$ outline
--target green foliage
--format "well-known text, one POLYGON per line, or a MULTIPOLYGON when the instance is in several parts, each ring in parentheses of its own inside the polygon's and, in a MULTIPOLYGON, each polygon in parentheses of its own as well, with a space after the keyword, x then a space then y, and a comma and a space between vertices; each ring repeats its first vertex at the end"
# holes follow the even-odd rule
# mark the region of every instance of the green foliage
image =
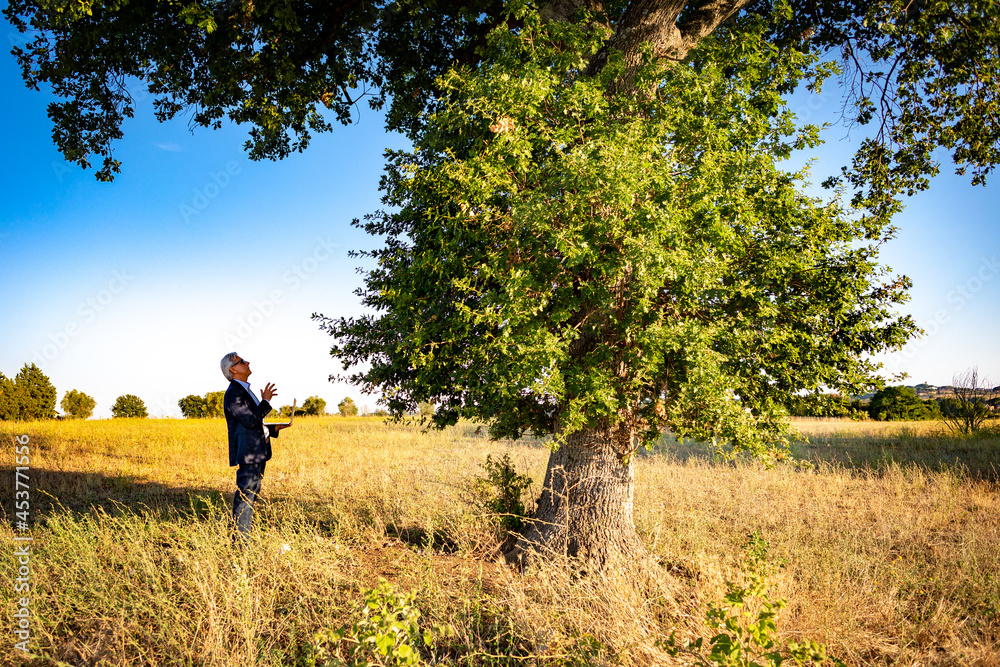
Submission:
MULTIPOLYGON (((433 83, 453 62, 473 63, 486 34, 521 3, 498 0, 393 0, 326 4, 291 0, 255 6, 253 2, 219 8, 187 2, 140 3, 111 0, 82 0, 76 3, 11 0, 3 13, 19 32, 32 35, 25 46, 14 47, 26 84, 35 89, 49 86, 66 99, 49 106, 55 142, 67 159, 87 167, 94 156, 105 159, 97 178, 110 181, 121 167, 112 154, 125 120, 135 112, 134 95, 122 82, 139 80, 152 96, 156 116, 163 121, 193 107, 192 124, 218 129, 225 119, 252 126, 246 146, 252 159, 281 158, 307 147, 313 134, 333 129, 325 114, 348 123, 360 89, 374 109, 388 103, 388 128, 414 136, 422 131, 427 112, 438 106, 433 83)), ((1000 156, 1000 128, 995 111, 1000 93, 996 68, 1000 9, 995 2, 944 3, 849 0, 828 4, 797 0, 785 3, 739 1, 716 32, 737 32, 746 26, 742 19, 777 18, 767 37, 774 53, 794 48, 841 58, 850 72, 845 111, 850 121, 875 126, 845 177, 859 189, 859 203, 884 216, 899 209, 894 194, 922 189, 937 170, 933 148, 941 145, 980 184, 1000 156)), ((687 30, 689 38, 709 26, 714 2, 687 0, 660 19, 687 30), (697 17, 697 30, 683 23, 697 17)), ((601 3, 608 14, 591 23, 594 36, 603 37, 605 26, 628 33, 638 28, 623 19, 642 15, 631 2, 601 3)))
MULTIPOLYGON (((318 396, 311 396, 304 401, 302 407, 302 413, 308 415, 322 415, 326 413, 326 401, 318 396)), ((357 414, 357 409, 355 406, 353 414, 357 414)))
MULTIPOLYGON (((255 8, 252 2, 224 10, 189 2, 143 4, 106 0, 86 0, 68 11, 64 4, 15 0, 3 12, 18 30, 35 34, 28 46, 13 49, 22 64, 25 81, 32 87, 51 83, 56 93, 68 98, 51 104, 48 111, 54 125, 54 140, 68 160, 90 168, 93 155, 104 158, 96 178, 112 181, 122 164, 112 156, 112 142, 122 137, 121 124, 135 112, 134 96, 122 83, 128 79, 139 80, 154 98, 155 117, 164 122, 189 108, 197 109, 190 121, 199 126, 219 128, 223 119, 254 125, 246 144, 252 159, 282 158, 309 145, 312 133, 331 130, 327 112, 346 125, 355 103, 350 92, 360 80, 380 80, 375 63, 364 57, 369 47, 380 2, 350 3, 336 9, 336 21, 347 28, 329 33, 330 7, 286 0, 255 8), (110 80, 120 82, 112 86, 83 83, 110 80)), ((381 97, 374 98, 372 107, 381 106, 381 97)))
POLYGON ((203 418, 207 416, 207 410, 204 398, 196 395, 188 395, 178 401, 178 405, 184 418, 203 418))
POLYGON ((436 636, 453 636, 455 630, 449 626, 435 626, 429 629, 420 629, 420 612, 415 603, 415 592, 398 593, 384 580, 380 580, 378 586, 367 592, 360 609, 360 619, 350 625, 337 630, 318 631, 311 643, 304 647, 303 656, 299 664, 305 667, 347 667, 377 665, 385 667, 421 664, 421 650, 432 652, 436 636))
POLYGON ((706 617, 707 626, 719 632, 709 639, 706 654, 704 637, 679 644, 674 633, 667 639, 658 641, 656 645, 675 657, 683 654, 694 658, 707 667, 779 667, 790 658, 799 666, 829 664, 835 667, 845 667, 843 662, 827 654, 825 646, 811 640, 803 643, 791 642, 782 648, 775 637, 777 630, 776 615, 786 604, 785 600, 771 601, 767 593, 767 578, 769 569, 766 559, 768 543, 754 532, 747 547, 747 585, 726 582, 727 592, 721 604, 710 604, 706 617))
POLYGON ((216 418, 224 416, 224 391, 207 392, 202 398, 196 395, 189 395, 179 400, 178 405, 184 418, 216 418))
POLYGON ((0 373, 0 419, 25 421, 54 418, 57 393, 50 380, 34 363, 24 365, 12 381, 0 373))
POLYGON ((320 320, 336 341, 332 353, 355 371, 350 381, 382 390, 393 415, 413 413, 421 402, 435 402, 434 424, 445 427, 463 417, 488 422, 494 437, 571 433, 586 428, 638 427, 645 442, 655 441, 665 427, 682 437, 719 438, 764 455, 783 442, 781 405, 791 393, 826 386, 853 394, 875 382, 870 353, 899 347, 916 327, 891 311, 905 297, 906 279, 883 281, 884 269, 875 262, 879 232, 838 200, 826 204, 804 194, 806 173, 785 173, 778 164, 795 149, 817 145, 817 127, 797 127, 781 96, 797 79, 819 76, 815 59, 794 47, 777 51, 766 41, 767 21, 748 17, 698 48, 688 67, 662 67, 649 59, 638 75, 637 88, 656 95, 608 96, 621 66, 612 61, 598 77, 583 76, 586 59, 602 42, 586 24, 545 23, 525 8, 511 3, 519 31, 494 30, 477 68, 454 67, 437 80, 438 103, 411 152, 391 151, 384 181, 386 211, 368 217, 364 229, 388 240, 384 248, 368 253, 377 267, 367 273, 363 301, 376 315, 320 320))
POLYGON ((24 396, 23 419, 50 419, 55 417, 55 406, 57 398, 57 391, 47 376, 33 363, 24 365, 15 378, 14 382, 24 396))
POLYGON ((225 391, 207 392, 204 397, 205 413, 206 417, 216 418, 224 416, 224 403, 225 391))
POLYGON ((518 532, 524 527, 527 514, 523 501, 524 494, 533 482, 528 475, 518 473, 506 452, 502 458, 494 460, 491 455, 487 455, 486 461, 482 466, 485 476, 475 477, 470 485, 471 499, 473 504, 491 515, 501 529, 506 532, 518 532))
POLYGON ((69 390, 64 396, 60 404, 63 411, 66 415, 73 418, 86 419, 91 416, 96 405, 96 401, 90 396, 77 390, 69 390))
POLYGON ((143 401, 137 396, 130 394, 126 394, 118 397, 115 401, 111 409, 112 418, 144 418, 148 417, 146 407, 143 401))
MULTIPOLYGON (((285 405, 278 410, 278 412, 281 416, 288 417, 292 416, 293 405, 285 405)), ((295 415, 300 415, 305 414, 304 410, 302 406, 297 406, 294 410, 295 415)))
POLYGON ((0 419, 5 420, 15 420, 19 419, 22 409, 23 396, 13 381, 0 373, 0 419))
POLYGON ((432 417, 435 411, 435 407, 434 404, 428 401, 423 401, 418 403, 418 415, 421 417, 432 417))
POLYGON ((788 402, 788 411, 791 416, 808 417, 844 417, 851 416, 852 412, 861 406, 856 401, 849 401, 840 395, 834 394, 811 393, 801 396, 791 396, 788 402))
POLYGON ((937 403, 933 401, 924 401, 919 398, 913 388, 902 386, 890 386, 882 389, 873 396, 869 403, 869 413, 873 419, 881 421, 909 421, 936 419, 940 417, 941 413, 937 403))
POLYGON ((345 397, 338 405, 338 411, 340 415, 346 417, 358 415, 358 409, 353 400, 349 397, 345 397))

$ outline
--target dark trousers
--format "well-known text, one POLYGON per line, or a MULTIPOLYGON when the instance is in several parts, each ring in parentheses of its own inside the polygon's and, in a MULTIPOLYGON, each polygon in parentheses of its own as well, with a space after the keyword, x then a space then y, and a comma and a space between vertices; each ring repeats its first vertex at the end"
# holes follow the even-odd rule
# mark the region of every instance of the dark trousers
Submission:
POLYGON ((253 506, 260 489, 266 462, 252 464, 240 464, 236 476, 237 489, 234 497, 233 510, 233 517, 238 531, 243 538, 249 535, 253 517, 253 506))

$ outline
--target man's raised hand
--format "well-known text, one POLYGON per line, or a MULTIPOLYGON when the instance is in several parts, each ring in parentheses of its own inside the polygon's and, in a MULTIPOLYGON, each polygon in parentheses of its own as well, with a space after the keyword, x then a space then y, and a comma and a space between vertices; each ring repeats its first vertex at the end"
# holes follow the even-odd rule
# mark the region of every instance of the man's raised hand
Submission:
POLYGON ((267 383, 261 393, 262 399, 270 402, 271 398, 277 395, 274 384, 272 383, 267 383))

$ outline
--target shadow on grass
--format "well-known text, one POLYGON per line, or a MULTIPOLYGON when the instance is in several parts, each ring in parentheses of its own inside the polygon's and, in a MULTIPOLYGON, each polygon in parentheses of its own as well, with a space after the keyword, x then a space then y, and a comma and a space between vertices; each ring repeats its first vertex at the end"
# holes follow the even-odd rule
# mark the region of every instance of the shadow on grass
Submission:
POLYGON ((435 530, 431 532, 415 525, 401 526, 391 524, 386 526, 386 534, 391 537, 395 537, 404 543, 414 547, 432 550, 445 553, 454 553, 458 551, 458 543, 446 532, 442 530, 435 530))
POLYGON ((843 468, 878 472, 891 467, 916 467, 935 472, 952 472, 964 478, 996 484, 1000 483, 1000 436, 995 434, 961 437, 938 433, 920 433, 904 430, 896 434, 864 437, 841 434, 818 436, 793 443, 791 448, 793 456, 816 463, 823 463, 843 468))
MULTIPOLYGON (((64 512, 79 516, 100 513, 113 517, 139 515, 169 522, 181 519, 202 519, 231 515, 234 485, 226 489, 166 484, 131 475, 118 475, 95 472, 77 472, 32 468, 29 473, 30 501, 30 521, 32 525, 43 527, 50 516, 64 512)), ((346 518, 348 525, 383 525, 360 506, 347 516, 342 508, 332 514, 330 503, 322 499, 299 499, 280 495, 273 497, 265 491, 255 504, 255 521, 280 522, 289 517, 293 526, 302 520, 319 530, 321 534, 338 535, 346 518)), ((459 549, 454 537, 442 530, 429 531, 416 525, 398 525, 391 523, 384 526, 386 535, 412 547, 432 550, 443 553, 453 553, 459 549)), ((11 505, 5 503, 0 513, 0 517, 16 529, 19 520, 11 505)), ((14 480, 14 469, 0 466, 1 479, 14 480)))
MULTIPOLYGON (((110 475, 101 473, 61 471, 33 467, 28 474, 31 516, 36 521, 57 510, 64 509, 76 513, 87 513, 100 509, 112 516, 126 512, 153 512, 159 514, 176 514, 202 516, 208 512, 210 505, 223 505, 231 500, 231 493, 223 494, 219 489, 185 486, 171 486, 130 475, 110 475)), ((14 469, 0 466, 0 474, 5 479, 14 480, 14 469)), ((8 520, 15 520, 11 514, 8 520)))
MULTIPOLYGON (((1000 484, 1000 435, 993 433, 964 437, 938 432, 923 433, 904 428, 895 433, 879 434, 852 432, 846 428, 843 432, 815 435, 792 442, 790 446, 791 457, 795 460, 804 460, 816 465, 826 465, 858 473, 877 474, 894 467, 913 467, 936 472, 951 472, 967 479, 1000 484)), ((640 449, 639 456, 658 456, 683 464, 696 462, 721 464, 753 461, 750 455, 737 455, 734 461, 726 461, 711 444, 692 441, 679 442, 667 433, 649 451, 640 449)))

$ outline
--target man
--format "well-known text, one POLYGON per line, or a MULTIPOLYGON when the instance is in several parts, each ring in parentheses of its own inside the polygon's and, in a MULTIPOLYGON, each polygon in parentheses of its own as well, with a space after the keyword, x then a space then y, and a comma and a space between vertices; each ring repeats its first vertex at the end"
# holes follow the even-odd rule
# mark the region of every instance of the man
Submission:
POLYGON ((251 373, 249 362, 234 352, 224 356, 221 361, 222 374, 231 382, 224 396, 224 412, 227 422, 230 466, 239 466, 236 477, 237 489, 234 497, 233 516, 239 534, 245 538, 249 533, 252 521, 254 501, 259 493, 266 463, 271 457, 270 437, 278 437, 278 431, 291 424, 263 425, 263 419, 272 409, 268 401, 276 394, 274 384, 268 383, 261 392, 261 401, 256 397, 247 381, 251 373))

